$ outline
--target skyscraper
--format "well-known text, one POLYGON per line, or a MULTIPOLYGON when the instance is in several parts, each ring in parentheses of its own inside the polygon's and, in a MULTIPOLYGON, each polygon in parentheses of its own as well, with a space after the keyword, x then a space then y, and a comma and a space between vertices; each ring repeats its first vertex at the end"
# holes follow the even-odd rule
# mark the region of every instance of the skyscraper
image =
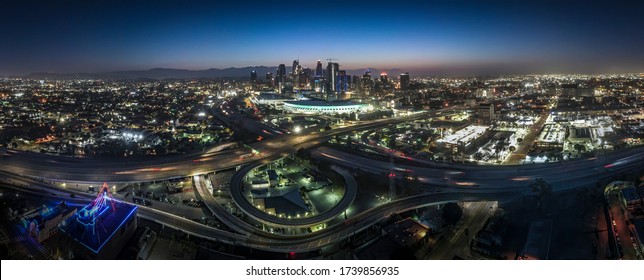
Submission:
POLYGON ((360 76, 354 75, 353 74, 351 83, 351 88, 358 90, 362 90, 362 85, 360 76))
POLYGON ((257 72, 253 70, 252 72, 251 70, 250 77, 251 83, 254 84, 257 82, 257 72))
POLYGON ((300 73, 297 72, 299 64, 299 60, 294 60, 292 66, 291 74, 294 76, 295 76, 300 73))
POLYGON ((409 73, 407 72, 400 74, 399 83, 400 81, 400 89, 403 90, 407 90, 409 87, 410 80, 409 73))
POLYGON ((362 78, 362 89, 364 93, 369 93, 372 89, 373 85, 373 81, 371 77, 371 73, 369 69, 368 68, 365 72, 365 73, 362 78))
POLYGON ((320 60, 319 61, 318 59, 316 68, 315 73, 315 77, 322 77, 323 75, 323 71, 322 64, 320 60))
POLYGON ((302 72, 302 68, 300 64, 299 65, 299 60, 294 60, 292 66, 291 76, 291 80, 296 88, 301 88, 302 86, 302 81, 300 76, 302 72))
POLYGON ((388 78, 387 73, 384 72, 380 74, 380 82, 383 84, 388 84, 388 78))
POLYGON ((273 85, 273 74, 271 72, 267 72, 265 78, 265 80, 266 84, 271 85, 273 85))
POLYGON ((327 84, 328 84, 327 88, 327 92, 330 93, 337 93, 337 84, 336 86, 337 81, 337 77, 339 69, 339 64, 337 63, 329 62, 327 68, 327 84))
POLYGON ((306 68, 302 68, 299 75, 299 87, 302 88, 308 89, 312 88, 310 86, 312 69, 311 69, 307 67, 306 68))
POLYGON ((338 93, 342 93, 347 91, 348 89, 348 84, 349 76, 347 75, 345 70, 339 70, 338 73, 336 80, 336 90, 338 93))
POLYGON ((277 81, 276 83, 278 88, 278 92, 281 93, 282 93, 284 87, 286 82, 286 71, 285 64, 281 64, 278 66, 277 75, 277 81))

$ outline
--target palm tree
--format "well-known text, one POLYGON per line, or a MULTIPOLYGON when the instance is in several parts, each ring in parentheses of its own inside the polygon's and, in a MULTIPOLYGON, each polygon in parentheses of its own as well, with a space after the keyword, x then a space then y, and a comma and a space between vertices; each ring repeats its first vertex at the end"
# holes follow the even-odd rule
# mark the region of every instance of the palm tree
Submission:
POLYGON ((395 134, 390 136, 388 141, 387 146, 390 149, 395 149, 396 145, 396 138, 395 134))
POLYGON ((585 152, 585 146, 580 144, 575 144, 574 147, 575 150, 577 150, 577 152, 581 154, 584 150, 585 152))

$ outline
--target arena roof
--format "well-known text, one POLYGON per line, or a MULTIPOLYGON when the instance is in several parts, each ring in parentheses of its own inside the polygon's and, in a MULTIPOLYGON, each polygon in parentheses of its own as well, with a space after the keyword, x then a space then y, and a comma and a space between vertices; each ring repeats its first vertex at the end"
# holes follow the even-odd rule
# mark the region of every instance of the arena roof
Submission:
POLYGON ((368 106, 364 103, 360 103, 348 100, 329 101, 321 100, 304 100, 300 101, 285 101, 284 103, 286 104, 298 106, 322 107, 333 107, 354 106, 368 106))

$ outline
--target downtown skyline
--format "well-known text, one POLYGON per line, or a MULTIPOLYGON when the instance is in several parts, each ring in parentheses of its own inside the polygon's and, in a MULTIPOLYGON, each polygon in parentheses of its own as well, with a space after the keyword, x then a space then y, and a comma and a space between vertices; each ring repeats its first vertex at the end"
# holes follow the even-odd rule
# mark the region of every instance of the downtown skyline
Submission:
POLYGON ((316 60, 336 59, 342 68, 354 70, 367 68, 388 69, 393 68, 420 74, 507 74, 644 72, 644 35, 644 23, 638 19, 643 5, 639 3, 610 4, 573 1, 561 4, 554 2, 489 2, 429 3, 408 1, 366 4, 331 1, 323 4, 309 2, 278 6, 262 2, 247 2, 242 5, 191 1, 189 6, 165 1, 127 3, 116 1, 103 1, 88 3, 65 1, 61 4, 33 1, 20 1, 6 6, 7 16, 1 20, 4 26, 17 27, 3 29, 0 34, 8 43, 0 47, 0 75, 24 75, 35 72, 85 73, 169 68, 195 70, 263 65, 273 67, 299 58, 301 65, 314 68, 316 60))

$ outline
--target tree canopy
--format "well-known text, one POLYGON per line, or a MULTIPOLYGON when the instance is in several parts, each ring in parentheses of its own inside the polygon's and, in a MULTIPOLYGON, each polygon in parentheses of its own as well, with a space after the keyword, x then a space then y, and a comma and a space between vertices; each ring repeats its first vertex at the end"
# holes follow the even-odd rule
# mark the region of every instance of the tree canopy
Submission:
POLYGON ((463 214, 463 212, 461 208, 457 203, 451 202, 445 205, 442 210, 442 217, 446 224, 451 225, 455 225, 461 218, 463 214))

